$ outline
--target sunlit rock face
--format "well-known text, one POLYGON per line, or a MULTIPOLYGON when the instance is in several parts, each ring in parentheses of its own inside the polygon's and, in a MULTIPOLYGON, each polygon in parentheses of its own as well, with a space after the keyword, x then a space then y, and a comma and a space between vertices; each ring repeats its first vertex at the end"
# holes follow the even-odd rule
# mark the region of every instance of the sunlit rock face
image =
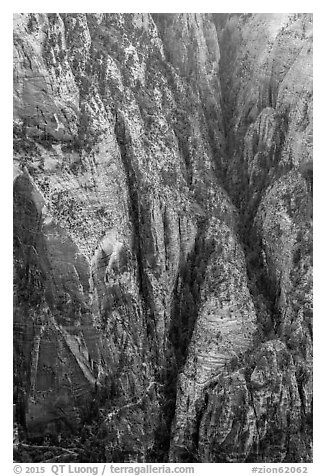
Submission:
POLYGON ((14 387, 18 418, 28 438, 76 434, 89 424, 102 452, 101 461, 240 462, 311 462, 312 356, 312 20, 309 14, 16 14, 14 18, 14 387))

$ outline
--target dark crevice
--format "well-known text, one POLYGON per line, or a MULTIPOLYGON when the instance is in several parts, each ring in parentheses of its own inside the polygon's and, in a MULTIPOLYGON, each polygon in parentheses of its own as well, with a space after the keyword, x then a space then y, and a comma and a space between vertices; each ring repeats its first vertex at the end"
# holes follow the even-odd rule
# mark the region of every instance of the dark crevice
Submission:
MULTIPOLYGON (((175 95, 176 107, 170 125, 177 140, 182 169, 189 188, 199 204, 201 198, 193 183, 195 172, 189 138, 196 140, 191 117, 192 99, 198 94, 200 104, 196 104, 203 124, 202 135, 212 159, 216 183, 223 187, 239 212, 240 220, 237 230, 245 255, 249 290, 258 316, 258 343, 277 337, 281 318, 279 306, 280 296, 280 283, 263 254, 262 237, 254 222, 263 194, 274 181, 290 171, 293 164, 279 165, 289 123, 288 110, 279 116, 272 151, 259 150, 259 133, 254 140, 255 153, 261 153, 258 174, 250 184, 248 165, 244 157, 244 132, 253 121, 254 104, 250 106, 242 118, 238 131, 233 131, 236 120, 237 94, 231 89, 233 62, 237 55, 236 46, 231 33, 225 26, 231 14, 213 14, 221 48, 220 72, 222 119, 216 101, 201 91, 198 77, 189 79, 189 108, 175 95), (217 133, 220 128, 221 142, 217 133)), ((174 290, 170 326, 163 353, 158 341, 152 284, 146 270, 156 273, 152 239, 150 235, 151 219, 143 181, 139 174, 129 131, 122 113, 116 111, 115 134, 119 147, 129 195, 128 205, 132 230, 132 260, 136 270, 140 296, 146 324, 148 345, 151 355, 147 356, 154 368, 155 378, 159 384, 156 396, 161 407, 159 424, 155 423, 154 445, 146 456, 147 461, 168 462, 172 422, 175 415, 178 376, 185 364, 200 307, 200 291, 204 282, 210 257, 215 249, 215 239, 206 239, 208 220, 199 223, 194 247, 180 267, 174 290)), ((39 306, 45 290, 44 262, 38 262, 32 252, 33 247, 42 246, 35 242, 38 230, 34 222, 29 224, 34 235, 25 237, 23 227, 15 236, 15 255, 18 275, 19 291, 28 294, 28 308, 39 306)), ((67 150, 86 151, 90 152, 99 140, 99 134, 90 132, 90 120, 86 113, 79 116, 77 136, 66 143, 67 150)), ((114 49, 110 53, 122 69, 124 57, 121 53, 124 43, 119 44, 120 34, 114 39, 114 27, 102 37, 93 34, 91 52, 101 57, 109 45, 114 49), (99 44, 101 51, 95 49, 99 44)), ((207 408, 208 393, 196 405, 197 412, 194 430, 190 437, 194 451, 185 450, 182 462, 196 462, 201 420, 207 408)), ((86 100, 92 84, 91 77, 96 78, 93 66, 89 63, 85 72, 81 71, 78 60, 71 49, 72 69, 82 97, 86 100)), ((137 99, 145 130, 150 130, 155 114, 155 103, 150 100, 150 94, 145 95, 138 90, 137 99)), ((246 462, 262 461, 272 445, 277 446, 277 428, 274 435, 267 434, 260 447, 259 441, 254 443, 246 462)), ((25 118, 22 126, 15 129, 15 146, 27 156, 35 154, 35 144, 26 137, 29 124, 25 118)), ((250 378, 255 364, 250 351, 239 365, 246 364, 245 375, 250 404, 253 408, 258 433, 258 419, 254 404, 250 378)), ((257 116, 265 106, 275 106, 276 94, 271 83, 264 86, 264 97, 260 97, 257 116)), ((160 56, 154 59, 146 74, 157 66, 164 72, 172 90, 178 90, 175 79, 160 56)), ((173 15, 152 14, 161 38, 174 20, 173 15)), ((296 374, 302 410, 302 420, 306 421, 304 386, 308 377, 300 368, 296 374)), ((163 225, 166 271, 169 265, 169 215, 163 210, 163 225)), ((44 125, 35 141, 49 148, 57 142, 44 125)), ((30 204, 19 197, 17 209, 31 217, 31 221, 38 217, 37 210, 27 210, 30 204)), ((301 172, 307 182, 308 190, 312 194, 312 167, 309 163, 301 172)), ((100 69, 100 92, 105 103, 106 90, 115 85, 104 85, 105 67, 100 69)), ((19 392, 16 388, 15 401, 22 422, 25 414, 19 392)), ((15 372, 27 372, 30 366, 24 361, 25 368, 16 370, 21 364, 19 359, 22 349, 18 346, 15 372)), ((103 406, 119 392, 110 387, 103 399, 103 406)), ((113 94, 115 103, 112 109, 118 109, 119 97, 122 93, 118 90, 113 94)), ((18 214, 13 221, 17 226, 26 219, 18 214)), ((225 462, 223 452, 214 456, 216 462, 225 462)), ((132 30, 132 20, 126 17, 126 25, 132 30)), ((168 49, 164 46, 167 60, 171 60, 168 49)), ((90 422, 99 417, 96 413, 90 417, 90 422)), ((118 458, 129 458, 122 451, 118 458)), ((88 19, 90 30, 96 26, 89 23, 94 20, 88 19)), ((73 43, 67 36, 67 43, 72 48, 73 43)), ((243 22, 251 17, 243 14, 243 22)), ((70 27, 64 16, 67 31, 70 27)), ((288 440, 288 454, 292 450, 288 440)), ((103 259, 103 270, 108 263, 103 259)), ((181 237, 181 225, 179 217, 179 232, 181 237)), ((30 20, 29 29, 35 28, 30 20)), ((50 303, 52 296, 45 296, 50 303)), ((32 332, 26 327, 23 332, 32 332)), ((51 23, 56 24, 54 16, 51 23)), ((46 48, 44 54, 47 60, 46 48)))
POLYGON ((180 370, 186 361, 189 345, 198 315, 200 304, 200 288, 205 278, 205 274, 209 259, 215 248, 215 243, 214 239, 205 240, 206 225, 203 223, 199 228, 194 247, 181 269, 175 286, 173 306, 170 331, 170 338, 175 350, 176 358, 178 367, 180 370))
MULTIPOLYGON (((235 104, 236 96, 231 89, 230 77, 232 77, 232 62, 236 58, 237 52, 232 46, 231 36, 228 28, 224 28, 227 19, 227 15, 219 14, 214 16, 215 23, 220 43, 221 58, 220 62, 222 99, 221 104, 225 135, 225 152, 228 158, 226 162, 228 166, 222 171, 223 185, 232 202, 239 211, 239 236, 245 255, 249 289, 256 309, 260 338, 263 341, 270 338, 274 338, 280 319, 280 312, 278 305, 280 289, 276 278, 266 266, 264 262, 262 240, 254 221, 261 200, 267 188, 274 181, 290 171, 293 164, 279 165, 283 146, 287 132, 288 118, 288 112, 278 117, 273 142, 276 146, 269 151, 261 150, 261 166, 259 175, 255 177, 254 184, 250 186, 250 179, 248 171, 248 165, 245 161, 243 154, 244 144, 244 132, 252 122, 247 116, 242 126, 235 137, 233 125, 236 119, 235 115, 236 109, 235 104), (237 168, 233 166, 237 159, 237 168)), ((269 90, 269 99, 273 102, 271 85, 269 90)), ((260 146, 256 142, 256 155, 260 146)))
MULTIPOLYGON (((187 261, 182 265, 175 285, 173 307, 169 332, 167 353, 165 362, 166 367, 164 375, 162 392, 163 402, 161 409, 162 413, 162 421, 156 433, 155 442, 152 453, 158 461, 167 462, 171 439, 171 427, 175 413, 178 375, 186 361, 188 349, 198 314, 200 303, 200 287, 205 278, 205 274, 209 258, 214 250, 214 240, 205 240, 206 225, 202 223, 195 241, 194 249, 189 255, 187 261)), ((199 426, 204 410, 198 412, 197 429, 193 436, 194 442, 198 439, 199 426)), ((194 462, 194 454, 188 452, 185 461, 194 462)))
POLYGON ((155 315, 151 298, 152 294, 149 280, 144 269, 144 265, 143 248, 141 240, 142 234, 142 225, 146 227, 142 214, 142 206, 138 188, 138 183, 135 172, 132 166, 130 143, 123 117, 120 113, 116 113, 115 134, 120 150, 121 157, 126 177, 129 194, 129 209, 133 227, 133 235, 132 252, 136 259, 140 295, 144 306, 146 317, 148 335, 152 341, 155 339, 155 331, 153 327, 155 320, 155 315))

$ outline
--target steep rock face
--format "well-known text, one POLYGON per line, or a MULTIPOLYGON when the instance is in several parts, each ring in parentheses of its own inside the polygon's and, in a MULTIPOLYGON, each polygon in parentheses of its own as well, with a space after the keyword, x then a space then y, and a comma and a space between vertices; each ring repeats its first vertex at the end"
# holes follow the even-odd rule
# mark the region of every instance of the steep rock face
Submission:
MULTIPOLYGON (((291 421, 287 431, 281 430, 280 434, 286 434, 287 442, 281 443, 278 450, 273 434, 277 435, 273 416, 266 416, 267 433, 258 431, 257 444, 253 436, 251 453, 246 458, 266 460, 300 460, 310 456, 312 379, 311 367, 312 311, 312 264, 311 259, 312 219, 312 76, 312 27, 310 15, 244 15, 228 18, 220 33, 220 48, 225 54, 220 63, 222 92, 224 103, 224 116, 228 118, 227 143, 229 162, 226 172, 227 190, 242 211, 242 234, 245 247, 250 285, 256 308, 259 330, 264 332, 264 340, 273 337, 287 344, 282 353, 293 363, 285 368, 281 395, 290 394, 285 407, 279 402, 282 413, 277 419, 291 421), (242 39, 233 41, 238 34, 242 39), (298 438, 298 427, 302 432, 298 438)), ((250 377, 250 364, 246 369, 247 388, 251 391, 253 407, 259 427, 261 418, 256 409, 255 396, 251 389, 260 357, 251 356, 253 372, 250 377)), ((266 402, 275 399, 274 389, 269 388, 264 397, 266 402)), ((264 344, 258 352, 263 353, 268 349, 264 344)), ((248 409, 248 422, 253 409, 248 409)))
MULTIPOLYGON (((209 200, 217 194, 212 159, 202 108, 196 89, 189 86, 165 60, 163 47, 153 20, 147 15, 54 15, 20 15, 15 17, 15 159, 19 171, 25 166, 30 180, 47 210, 45 218, 57 227, 57 238, 49 234, 50 247, 57 248, 62 261, 68 261, 66 235, 85 264, 87 294, 82 301, 91 312, 90 333, 98 331, 104 347, 103 352, 89 358, 90 379, 100 394, 108 394, 105 407, 111 416, 105 420, 113 449, 124 441, 119 458, 145 458, 155 443, 155 431, 163 424, 155 420, 162 402, 168 372, 175 366, 172 345, 169 339, 176 278, 194 245, 199 222, 203 222, 212 209, 219 214, 219 200, 209 200), (128 411, 130 402, 144 402, 150 387, 146 410, 137 404, 128 411), (161 385, 163 396, 157 394, 161 385)), ((62 325, 64 331, 74 335, 78 326, 85 327, 75 316, 77 297, 69 295, 74 314, 68 319, 64 300, 60 325, 55 318, 53 326, 62 325)), ((43 310, 19 294, 17 307, 22 301, 38 315, 34 318, 50 325, 43 310)), ((32 371, 37 375, 47 367, 40 352, 35 350, 37 357, 32 371)), ((36 385, 34 398, 37 408, 49 404, 36 385)), ((19 398, 23 406, 30 407, 31 394, 27 390, 27 395, 19 398)), ((43 334, 30 337, 24 334, 22 340, 38 339, 42 347, 43 334)), ((35 252, 43 260, 48 260, 48 249, 35 252)), ((77 346, 71 360, 77 360, 84 349, 77 346)), ((61 274, 57 269, 49 272, 49 279, 61 274)), ((23 359, 23 365, 29 368, 28 351, 23 359)), ((27 216, 22 221, 29 221, 29 211, 19 211, 27 216)), ((51 397, 60 391, 56 382, 51 397)), ((58 339, 55 333, 51 338, 56 348, 58 339)), ((114 457, 106 446, 107 458, 114 457)), ((77 268, 73 255, 71 266, 77 268)), ((33 434, 33 424, 26 425, 33 434)), ((24 237, 27 247, 31 239, 24 237)), ((60 292, 56 286, 55 299, 60 292)), ((44 234, 41 221, 41 240, 44 234)), ((24 256, 24 265, 30 259, 24 256)), ((17 230, 18 241, 22 233, 17 230)))
MULTIPOLYGON (((311 253, 312 231, 311 213, 312 169, 312 148, 311 17, 307 15, 261 15, 215 16, 222 60, 219 65, 223 115, 225 123, 227 164, 219 158, 224 184, 230 196, 241 212, 239 233, 244 246, 249 282, 237 283, 237 293, 232 285, 238 274, 233 267, 223 276, 223 268, 232 263, 232 251, 226 252, 220 264, 216 256, 212 256, 215 267, 206 279, 195 329, 189 348, 187 363, 180 374, 174 431, 170 454, 171 460, 190 461, 194 458, 198 461, 298 461, 310 457, 312 379, 311 320, 312 296, 311 253), (250 336, 254 330, 255 315, 257 319, 257 333, 251 345, 250 336), (228 291, 231 305, 224 301, 223 284, 228 291), (231 340, 225 339, 224 333, 230 322, 231 340), (211 301, 211 286, 218 302, 211 301), (220 350, 225 340, 226 354, 220 350), (219 322, 219 314, 228 316, 219 322)), ((230 248, 232 241, 229 236, 222 244, 224 249, 230 248)), ((243 262, 240 256, 235 257, 237 267, 243 262)))
POLYGON ((15 397, 22 421, 30 436, 74 432, 92 420, 94 442, 100 449, 100 461, 167 461, 235 462, 240 461, 306 461, 310 459, 311 377, 311 127, 311 21, 309 15, 295 15, 111 14, 26 14, 14 16, 14 154, 16 175, 14 187, 15 327, 15 397))
POLYGON ((15 302, 15 316, 14 323, 16 351, 16 369, 18 376, 17 401, 22 405, 26 405, 26 424, 35 428, 36 432, 45 431, 46 426, 68 424, 74 427, 78 424, 78 415, 77 408, 94 386, 96 374, 92 364, 99 361, 101 344, 101 337, 94 328, 90 304, 89 273, 88 263, 68 234, 53 220, 47 209, 43 198, 37 189, 26 169, 22 174, 16 177, 14 185, 14 214, 15 280, 14 292, 15 302), (66 410, 60 415, 62 406, 66 410))
POLYGON ((282 461, 288 459, 298 460, 307 450, 300 437, 300 415, 301 409, 300 400, 293 362, 284 344, 277 340, 262 343, 255 357, 255 366, 248 381, 248 374, 242 369, 221 375, 217 383, 209 394, 205 411, 199 429, 199 453, 201 461, 232 462, 241 461, 282 461), (237 446, 233 445, 236 440, 237 446))
POLYGON ((188 356, 185 364, 179 375, 173 442, 170 455, 172 459, 188 460, 189 456, 201 458, 197 453, 200 442, 198 435, 198 426, 201 420, 202 410, 207 393, 207 388, 213 384, 221 373, 239 359, 243 353, 252 347, 254 335, 256 330, 256 312, 247 285, 245 262, 242 250, 237 239, 230 229, 221 222, 217 222, 208 232, 216 236, 215 249, 209 257, 205 274, 205 278, 200 287, 199 294, 200 305, 192 337, 188 349, 188 356))

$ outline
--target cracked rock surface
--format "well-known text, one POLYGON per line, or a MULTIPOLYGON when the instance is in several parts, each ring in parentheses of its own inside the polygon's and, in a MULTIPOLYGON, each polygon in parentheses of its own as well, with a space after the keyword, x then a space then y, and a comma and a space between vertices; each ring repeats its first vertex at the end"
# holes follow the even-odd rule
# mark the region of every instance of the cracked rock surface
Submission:
POLYGON ((22 439, 42 443, 46 437, 67 446, 68 457, 81 462, 310 462, 312 453, 312 14, 179 14, 14 14, 14 402, 22 439), (74 449, 68 446, 72 434, 75 438, 74 449))

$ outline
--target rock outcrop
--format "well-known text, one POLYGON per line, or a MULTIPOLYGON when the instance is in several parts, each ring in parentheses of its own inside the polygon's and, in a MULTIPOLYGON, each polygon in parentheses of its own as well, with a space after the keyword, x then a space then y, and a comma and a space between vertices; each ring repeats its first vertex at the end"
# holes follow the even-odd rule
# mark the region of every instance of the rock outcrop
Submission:
POLYGON ((99 447, 99 454, 82 452, 87 461, 292 462, 311 461, 312 363, 312 22, 309 14, 18 14, 14 16, 14 312, 14 397, 23 439, 65 438, 91 427, 87 438, 99 447))

